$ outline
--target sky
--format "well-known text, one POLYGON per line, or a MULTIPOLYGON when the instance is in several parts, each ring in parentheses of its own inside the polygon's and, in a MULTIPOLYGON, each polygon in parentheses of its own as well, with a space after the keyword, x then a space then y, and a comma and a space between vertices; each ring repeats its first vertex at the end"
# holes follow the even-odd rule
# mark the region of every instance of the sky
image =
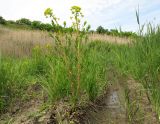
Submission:
POLYGON ((71 22, 69 17, 71 16, 70 8, 75 5, 80 6, 85 17, 84 18, 91 26, 94 31, 99 25, 103 26, 104 28, 111 29, 115 28, 119 29, 121 26, 122 30, 129 31, 137 31, 138 29, 138 25, 136 19, 136 11, 137 10, 139 5, 140 16, 140 20, 141 24, 145 24, 149 22, 156 24, 160 23, 160 0, 0 0, 0 16, 1 16, 8 20, 16 20, 22 18, 27 18, 31 20, 38 20, 44 22, 49 22, 49 20, 45 18, 44 14, 43 14, 45 9, 49 7, 53 9, 56 16, 59 17, 61 22, 65 21, 65 19, 68 23, 68 26, 71 22))

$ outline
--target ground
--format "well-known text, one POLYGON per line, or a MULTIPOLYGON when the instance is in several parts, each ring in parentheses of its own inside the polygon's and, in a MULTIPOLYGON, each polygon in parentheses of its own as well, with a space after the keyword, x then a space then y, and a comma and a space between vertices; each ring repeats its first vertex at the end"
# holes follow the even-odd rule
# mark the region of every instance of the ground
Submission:
POLYGON ((159 124, 158 118, 155 112, 153 107, 149 101, 146 92, 144 92, 144 89, 142 85, 131 78, 126 80, 121 79, 123 78, 119 78, 116 82, 112 83, 111 84, 107 89, 105 95, 101 96, 96 102, 86 109, 84 117, 81 121, 82 124, 159 124))
MULTIPOLYGON (((72 110, 71 106, 67 102, 63 101, 59 101, 53 106, 46 106, 44 96, 38 95, 42 97, 36 98, 29 101, 24 104, 18 104, 11 110, 5 114, 1 116, 0 120, 0 124, 54 124, 58 123, 65 124, 73 123, 90 124, 129 124, 127 123, 136 124, 159 124, 158 119, 153 107, 149 101, 146 92, 142 89, 144 89, 142 85, 131 78, 125 78, 125 79, 121 77, 113 78, 115 75, 111 73, 110 79, 110 83, 103 94, 96 99, 95 101, 77 109, 72 110)), ((33 92, 37 92, 37 94, 41 94, 41 89, 39 85, 35 83, 29 90, 33 92)))

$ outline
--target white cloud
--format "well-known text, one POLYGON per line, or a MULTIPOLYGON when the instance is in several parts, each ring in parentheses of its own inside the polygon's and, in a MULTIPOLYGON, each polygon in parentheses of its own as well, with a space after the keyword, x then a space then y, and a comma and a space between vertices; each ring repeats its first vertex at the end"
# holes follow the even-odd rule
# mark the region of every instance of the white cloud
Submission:
POLYGON ((141 16, 141 18, 146 20, 151 18, 150 17, 154 17, 160 18, 155 14, 159 14, 160 10, 159 9, 155 10, 153 9, 155 5, 160 5, 160 1, 159 0, 155 0, 151 2, 147 0, 94 0, 1 0, 0 7, 0 15, 7 19, 13 19, 15 20, 23 17, 28 18, 34 20, 40 20, 46 22, 47 19, 44 17, 43 13, 45 9, 49 7, 54 9, 55 14, 62 20, 69 20, 70 12, 70 7, 74 5, 76 5, 81 6, 86 18, 91 24, 93 28, 95 28, 99 25, 105 26, 106 27, 113 28, 119 26, 128 27, 126 28, 127 30, 129 26, 131 30, 135 28, 136 19, 135 18, 135 10, 139 4, 140 8, 141 16))

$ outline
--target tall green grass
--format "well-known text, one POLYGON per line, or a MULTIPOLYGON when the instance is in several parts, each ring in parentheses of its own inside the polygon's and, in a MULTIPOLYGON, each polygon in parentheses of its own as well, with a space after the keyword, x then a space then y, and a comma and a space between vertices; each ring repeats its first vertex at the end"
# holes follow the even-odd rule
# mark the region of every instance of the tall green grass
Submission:
POLYGON ((16 60, 12 59, 1 59, 0 62, 0 113, 2 109, 6 107, 9 103, 13 101, 13 98, 16 98, 21 91, 22 90, 24 90, 20 88, 23 86, 25 86, 25 71, 24 71, 25 69, 22 64, 21 61, 16 60))
MULTIPOLYGON (((50 45, 43 47, 38 46, 34 48, 32 56, 25 58, 19 59, 21 58, 2 58, 0 62, 0 95, 1 99, 0 100, 1 112, 5 110, 8 106, 16 100, 16 98, 21 99, 27 92, 26 88, 36 82, 40 84, 48 94, 48 100, 51 102, 61 99, 65 98, 69 100, 71 104, 76 105, 80 103, 80 102, 84 102, 89 100, 93 101, 103 90, 105 85, 107 84, 106 77, 106 67, 108 59, 107 57, 110 52, 110 45, 99 41, 95 42, 84 44, 82 44, 81 49, 81 56, 79 62, 81 69, 78 73, 77 66, 77 54, 73 46, 70 49, 64 45, 63 49, 66 53, 59 53, 55 47, 50 45), (80 75, 79 82, 79 88, 78 90, 77 73, 81 74, 80 75)), ((73 40, 70 42, 74 42, 73 40)))
MULTIPOLYGON (((87 21, 82 24, 81 23, 81 17, 82 19, 83 15, 81 12, 81 8, 76 6, 71 7, 72 16, 71 18, 72 22, 72 26, 74 30, 74 32, 68 33, 62 32, 64 31, 59 30, 56 35, 51 35, 53 39, 54 44, 53 49, 52 47, 50 51, 47 51, 48 55, 46 56, 45 57, 50 68, 48 72, 42 79, 42 85, 49 95, 49 98, 51 101, 66 97, 73 105, 75 105, 79 104, 83 96, 87 96, 84 98, 93 101, 99 93, 101 84, 104 84, 105 80, 105 59, 102 52, 97 50, 95 45, 94 47, 88 43, 88 39, 87 34, 90 27, 89 24, 87 27, 87 21), (65 40, 61 39, 65 36, 65 40)), ((45 12, 46 16, 51 18, 51 21, 58 26, 59 25, 58 20, 49 7, 45 12)), ((66 22, 65 21, 64 24, 64 28, 66 24, 66 22)))
POLYGON ((160 80, 160 29, 148 27, 148 32, 143 36, 137 38, 135 42, 128 44, 121 45, 115 44, 111 44, 99 41, 95 42, 82 43, 80 48, 81 54, 79 62, 81 69, 78 73, 77 67, 77 54, 74 39, 70 38, 64 43, 71 46, 64 45, 58 48, 54 45, 50 45, 43 47, 38 46, 34 48, 32 56, 24 59, 8 58, 2 58, 0 62, 0 104, 0 111, 5 110, 9 104, 13 102, 16 97, 20 97, 26 93, 24 89, 30 85, 34 82, 38 82, 44 89, 48 95, 48 100, 52 102, 64 98, 69 100, 72 104, 76 105, 81 102, 90 100, 93 101, 104 89, 107 84, 107 74, 109 74, 109 68, 113 68, 117 70, 121 73, 126 75, 132 77, 140 83, 142 83, 148 95, 149 100, 155 107, 156 112, 159 114, 160 112, 160 84, 159 86, 160 80), (80 76, 79 81, 79 89, 77 79, 77 72, 80 76))
POLYGON ((77 56, 76 52, 75 52, 72 47, 67 53, 66 51, 65 56, 62 56, 56 52, 55 51, 48 54, 43 58, 43 62, 45 59, 47 63, 46 63, 49 68, 48 69, 44 76, 39 77, 41 84, 47 92, 49 96, 49 101, 54 101, 63 98, 68 98, 69 101, 74 104, 78 104, 83 99, 85 99, 93 101, 99 94, 102 91, 103 87, 106 83, 106 56, 108 51, 104 51, 109 47, 107 45, 106 49, 101 49, 98 45, 102 44, 100 43, 90 43, 82 46, 81 51, 81 55, 80 59, 81 59, 79 63, 81 68, 78 72, 77 65, 77 56), (80 76, 80 78, 77 78, 78 73, 80 76), (79 83, 78 85, 78 81, 79 79, 79 83), (79 84, 79 89, 78 87, 79 84))
MULTIPOLYGON (((156 112, 160 115, 160 55, 160 27, 154 27, 154 28, 150 25, 147 26, 147 33, 142 36, 137 37, 137 38, 134 42, 127 44, 120 45, 116 44, 111 44, 99 41, 95 42, 88 42, 87 36, 88 28, 85 21, 81 29, 79 26, 81 25, 79 21, 80 17, 77 14, 82 16, 79 7, 74 6, 72 9, 74 18, 73 25, 75 32, 69 33, 59 32, 55 35, 50 34, 53 39, 53 44, 42 47, 40 46, 35 47, 31 56, 27 58, 19 59, 21 58, 1 58, 0 63, 0 110, 1 112, 5 110, 9 104, 13 102, 15 98, 21 98, 26 92, 26 87, 30 85, 34 82, 39 83, 47 93, 49 102, 53 102, 62 99, 67 99, 71 104, 75 106, 85 101, 94 101, 102 92, 107 84, 107 74, 109 74, 109 68, 113 68, 117 70, 121 73, 132 77, 140 83, 142 83, 147 92, 148 97, 151 102, 155 107, 156 112)), ((56 23, 58 26, 57 19, 53 14, 51 9, 47 9, 45 14, 52 18, 52 22, 56 23)))
POLYGON ((34 83, 39 81, 38 77, 41 75, 42 77, 46 72, 47 68, 45 62, 45 61, 41 56, 37 57, 38 54, 33 52, 33 56, 29 58, 24 58, 22 59, 10 57, 5 57, 3 56, 0 60, 0 113, 3 112, 7 111, 9 105, 10 107, 11 105, 11 104, 16 102, 16 100, 23 98, 24 95, 27 95, 27 87, 33 84, 34 83))
POLYGON ((149 100, 155 107, 155 109, 160 116, 160 107, 159 109, 160 103, 160 56, 160 28, 158 27, 153 27, 149 24, 147 27, 147 32, 142 36, 136 39, 136 41, 128 45, 123 45, 115 48, 114 53, 116 56, 114 61, 116 66, 119 70, 122 73, 132 77, 139 82, 143 84, 143 85, 146 90, 149 100))

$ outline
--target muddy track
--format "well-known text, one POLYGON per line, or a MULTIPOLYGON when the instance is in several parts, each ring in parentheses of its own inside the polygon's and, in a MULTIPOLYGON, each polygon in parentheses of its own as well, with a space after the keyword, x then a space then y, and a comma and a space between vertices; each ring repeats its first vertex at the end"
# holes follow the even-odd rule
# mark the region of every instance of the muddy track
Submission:
POLYGON ((143 86, 140 84, 135 82, 134 80, 130 79, 125 82, 121 83, 113 83, 108 89, 105 95, 95 103, 86 112, 84 117, 81 122, 83 124, 159 124, 156 113, 154 112, 153 107, 149 101, 146 94, 143 89, 143 86))
POLYGON ((123 88, 118 84, 114 84, 109 87, 105 95, 96 102, 95 105, 92 106, 90 110, 89 108, 87 112, 86 110, 86 114, 84 120, 80 123, 91 124, 116 124, 125 124, 127 120, 126 118, 126 114, 125 105, 123 104, 125 100, 125 96, 123 88))
POLYGON ((85 124, 159 124, 156 113, 155 113, 153 108, 154 108, 149 101, 146 93, 143 87, 140 83, 138 83, 132 79, 123 80, 119 80, 119 79, 115 81, 111 80, 110 82, 111 85, 106 88, 106 93, 105 93, 98 98, 97 99, 94 103, 90 103, 90 104, 80 109, 81 110, 71 112, 70 115, 66 116, 68 112, 70 112, 71 111, 70 106, 66 104, 62 101, 61 103, 58 103, 56 109, 50 109, 42 111, 41 110, 42 103, 42 99, 36 99, 23 107, 13 114, 9 113, 5 114, 6 117, 1 117, 0 120, 0 124, 6 124, 4 123, 15 124, 60 124, 58 123, 65 124, 70 124, 71 122, 75 122, 76 119, 76 123, 85 124), (78 114, 75 117, 74 114, 78 114))

